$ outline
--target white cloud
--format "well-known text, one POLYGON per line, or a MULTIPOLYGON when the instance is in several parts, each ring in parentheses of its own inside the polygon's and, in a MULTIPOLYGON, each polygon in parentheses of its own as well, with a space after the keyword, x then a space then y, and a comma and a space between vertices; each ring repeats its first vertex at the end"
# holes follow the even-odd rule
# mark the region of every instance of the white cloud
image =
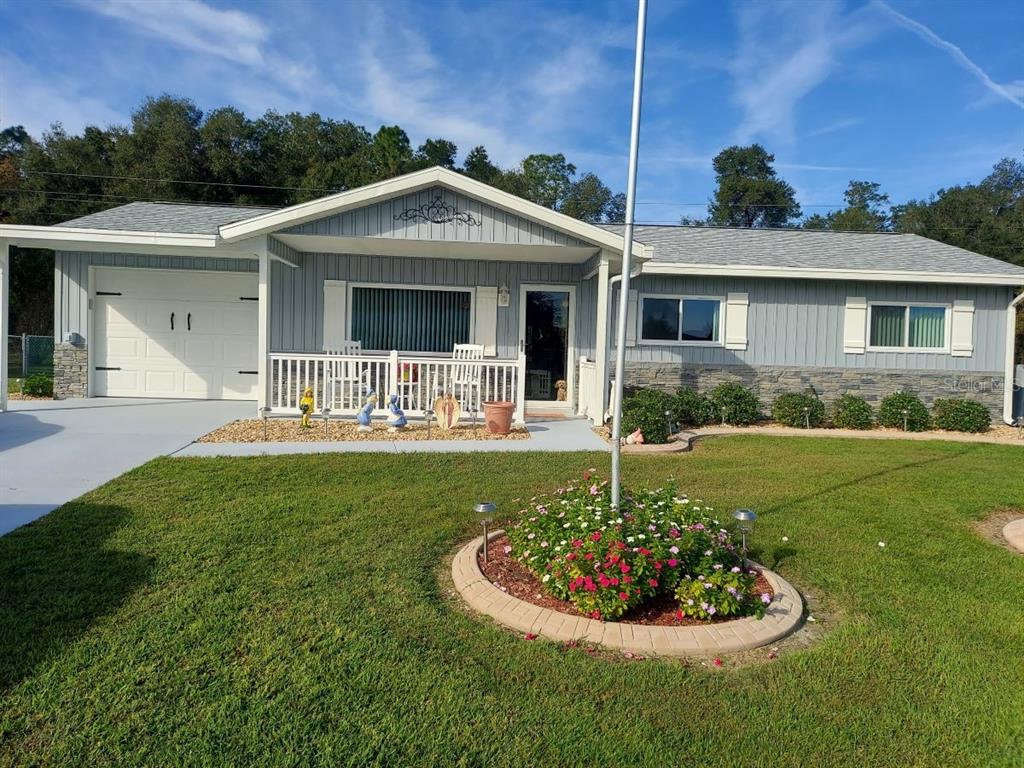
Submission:
POLYGON ((940 37, 926 26, 900 13, 881 0, 873 0, 872 4, 901 26, 911 31, 930 45, 947 53, 959 66, 970 74, 992 93, 1024 110, 1024 83, 1017 81, 1007 84, 1001 84, 994 81, 985 71, 966 55, 960 47, 940 37))
POLYGON ((844 16, 839 5, 833 2, 808 4, 788 2, 772 4, 743 4, 737 14, 739 40, 737 52, 729 67, 734 83, 734 98, 744 114, 735 134, 736 142, 745 143, 762 137, 789 142, 795 140, 795 112, 800 102, 832 75, 837 66, 840 54, 863 44, 874 32, 859 11, 844 16))
POLYGON ((23 125, 31 135, 38 137, 56 121, 60 121, 69 132, 79 132, 87 125, 104 126, 123 122, 124 116, 99 99, 87 94, 87 84, 77 77, 51 73, 43 74, 13 56, 0 53, 0 128, 14 124, 23 125))

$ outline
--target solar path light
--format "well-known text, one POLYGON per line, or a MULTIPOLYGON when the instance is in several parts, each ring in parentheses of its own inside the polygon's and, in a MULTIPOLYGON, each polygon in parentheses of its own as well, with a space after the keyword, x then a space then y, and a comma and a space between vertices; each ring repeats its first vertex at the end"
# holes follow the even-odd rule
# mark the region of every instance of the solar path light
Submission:
POLYGON ((747 569, 747 535, 751 532, 753 525, 757 518, 756 514, 753 510, 747 509, 737 509, 733 514, 734 519, 738 521, 741 534, 743 561, 743 568, 747 569))
POLYGON ((262 419, 263 425, 263 441, 266 442, 268 438, 268 421, 271 410, 271 407, 264 406, 259 409, 259 414, 262 419))
POLYGON ((488 501, 478 502, 474 510, 481 522, 483 529, 483 547, 484 563, 488 564, 488 526, 493 520, 496 509, 496 505, 492 502, 488 501))

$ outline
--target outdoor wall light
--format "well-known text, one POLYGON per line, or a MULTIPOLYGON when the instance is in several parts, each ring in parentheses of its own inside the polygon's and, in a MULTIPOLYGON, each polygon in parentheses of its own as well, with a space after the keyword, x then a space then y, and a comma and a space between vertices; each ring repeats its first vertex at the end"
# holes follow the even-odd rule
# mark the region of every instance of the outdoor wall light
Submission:
POLYGON ((267 429, 268 431, 268 421, 271 411, 271 407, 264 406, 259 409, 259 414, 263 422, 263 441, 266 442, 268 438, 267 429))
POLYGON ((493 502, 485 501, 476 504, 474 510, 481 522, 483 529, 483 547, 484 563, 488 564, 488 526, 493 520, 496 506, 493 502))
POLYGON ((329 438, 328 428, 331 409, 325 405, 322 410, 322 417, 324 422, 325 440, 329 438))
POLYGON ((732 516, 739 522, 738 527, 741 533, 743 561, 743 569, 747 568, 747 536, 752 529, 757 517, 756 513, 752 510, 748 509, 736 509, 732 516))
POLYGON ((499 287, 497 297, 497 307, 509 307, 510 303, 510 291, 507 285, 503 285, 499 287))

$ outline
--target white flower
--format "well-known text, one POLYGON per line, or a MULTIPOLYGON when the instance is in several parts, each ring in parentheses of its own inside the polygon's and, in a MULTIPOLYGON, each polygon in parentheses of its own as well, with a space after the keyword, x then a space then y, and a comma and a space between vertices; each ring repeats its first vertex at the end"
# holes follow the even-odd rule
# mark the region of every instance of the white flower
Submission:
POLYGON ((789 537, 787 536, 783 536, 782 538, 782 542, 787 542, 789 541, 789 537))
POLYGON ((544 583, 548 582, 550 580, 551 576, 550 574, 545 574, 542 579, 544 583))
POLYGON ((530 533, 527 538, 529 539, 527 540, 532 540, 535 538, 535 534, 534 533, 530 533))
POLYGON ((880 541, 879 540, 878 545, 880 548, 884 548, 886 545, 887 544, 883 541, 880 541))

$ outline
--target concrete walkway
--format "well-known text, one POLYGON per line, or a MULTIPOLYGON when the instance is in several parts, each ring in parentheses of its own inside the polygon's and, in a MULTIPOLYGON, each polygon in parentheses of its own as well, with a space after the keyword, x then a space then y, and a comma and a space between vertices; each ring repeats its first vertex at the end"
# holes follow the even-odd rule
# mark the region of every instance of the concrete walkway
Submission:
POLYGON ((175 452, 198 437, 230 421, 253 416, 255 402, 195 401, 139 399, 93 398, 61 401, 10 401, 10 412, 0 413, 0 535, 38 518, 64 503, 155 457, 175 452))
POLYGON ((570 451, 610 451, 608 444, 592 431, 590 422, 584 419, 559 420, 528 422, 527 427, 531 438, 527 440, 512 440, 358 441, 223 443, 193 443, 176 452, 174 456, 191 457, 282 455, 293 454, 385 452, 390 453, 522 452, 537 451, 551 452, 570 451))
POLYGON ((1009 523, 1004 527, 1002 532, 1004 537, 1011 547, 1024 554, 1024 517, 1013 521, 1009 523))

